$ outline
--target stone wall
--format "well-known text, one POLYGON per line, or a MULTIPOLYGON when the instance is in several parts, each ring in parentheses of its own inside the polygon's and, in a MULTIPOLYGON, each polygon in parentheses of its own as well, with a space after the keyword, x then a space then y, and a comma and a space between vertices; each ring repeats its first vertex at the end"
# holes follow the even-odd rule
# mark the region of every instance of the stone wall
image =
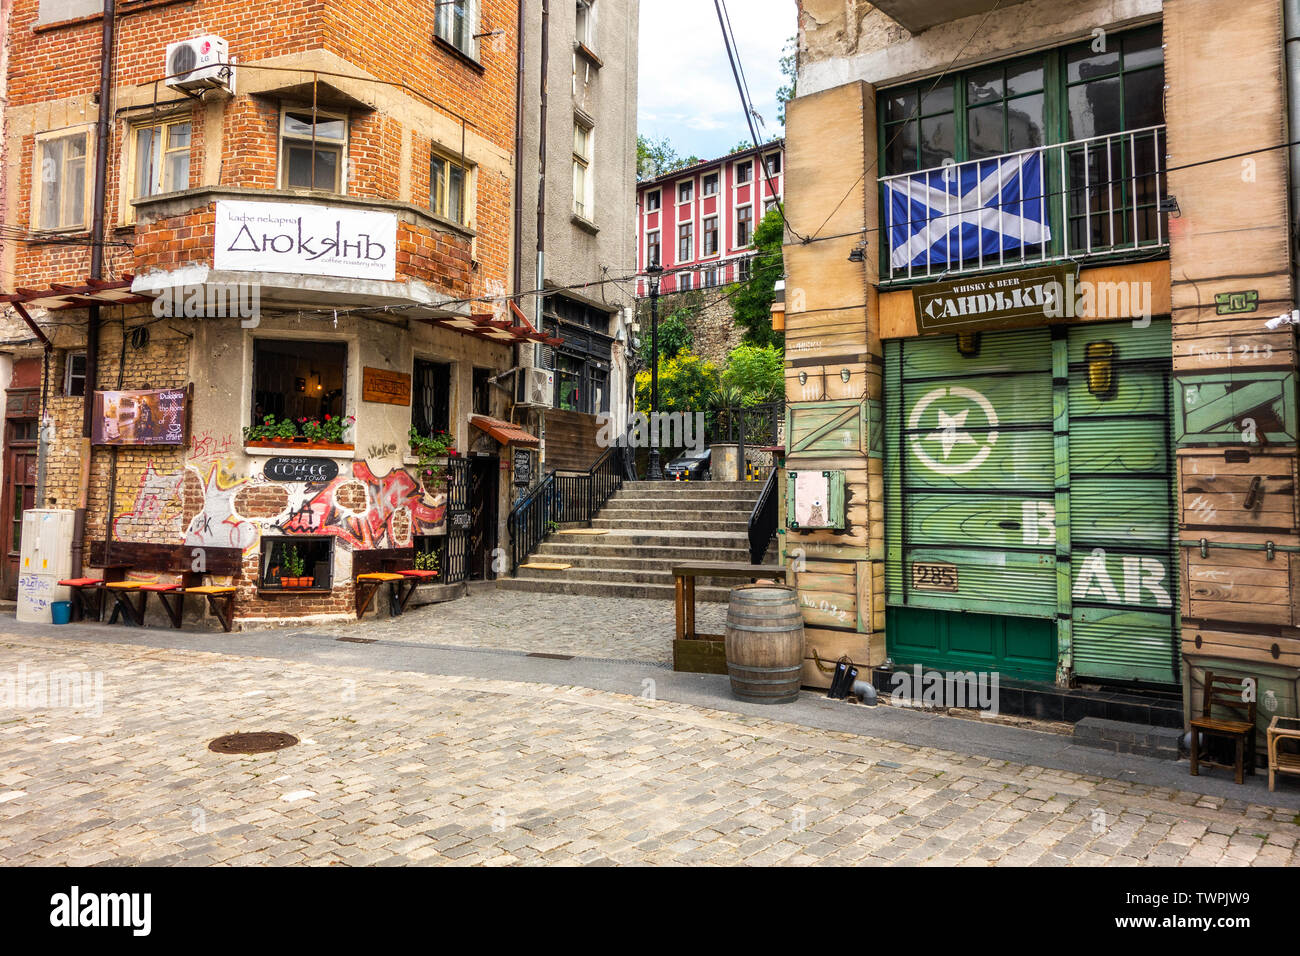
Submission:
MULTIPOLYGON (((723 288, 671 293, 661 296, 659 300, 660 322, 678 311, 694 335, 693 352, 705 360, 714 363, 720 370, 725 367, 729 353, 741 344, 745 330, 735 323, 732 305, 723 288)), ((650 346, 651 322, 650 299, 638 299, 637 310, 643 354, 648 354, 650 346)))

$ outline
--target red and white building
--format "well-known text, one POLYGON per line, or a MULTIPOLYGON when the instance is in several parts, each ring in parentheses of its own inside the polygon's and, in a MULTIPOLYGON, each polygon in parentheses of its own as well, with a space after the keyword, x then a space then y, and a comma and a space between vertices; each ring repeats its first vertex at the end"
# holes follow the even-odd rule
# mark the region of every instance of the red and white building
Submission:
MULTIPOLYGON (((734 153, 720 159, 702 162, 637 185, 637 272, 657 264, 665 269, 659 290, 664 293, 722 286, 749 278, 753 238, 758 223, 783 197, 785 163, 783 139, 758 148, 734 153)), ((649 295, 650 281, 638 280, 638 295, 649 295)))

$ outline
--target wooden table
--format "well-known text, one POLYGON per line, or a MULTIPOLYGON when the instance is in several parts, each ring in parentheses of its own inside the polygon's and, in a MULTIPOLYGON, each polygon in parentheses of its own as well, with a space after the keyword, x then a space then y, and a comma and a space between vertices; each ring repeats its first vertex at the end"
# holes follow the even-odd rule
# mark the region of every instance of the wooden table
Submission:
POLYGON ((744 579, 749 581, 774 580, 783 584, 787 583, 787 569, 781 565, 756 565, 740 562, 700 562, 674 566, 676 613, 676 633, 673 648, 674 670, 679 672, 727 674, 725 654, 725 635, 703 635, 696 633, 695 608, 695 577, 700 576, 744 579))
POLYGON ((1300 754, 1280 751, 1279 746, 1280 741, 1289 739, 1300 742, 1300 718, 1293 718, 1274 716, 1267 730, 1267 745, 1269 765, 1269 792, 1274 790, 1276 773, 1300 774, 1300 754))

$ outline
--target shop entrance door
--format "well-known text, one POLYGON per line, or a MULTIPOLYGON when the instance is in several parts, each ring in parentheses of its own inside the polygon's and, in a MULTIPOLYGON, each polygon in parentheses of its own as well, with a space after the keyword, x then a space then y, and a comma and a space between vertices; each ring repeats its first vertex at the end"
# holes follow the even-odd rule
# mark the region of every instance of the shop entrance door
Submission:
POLYGON ((4 519, 3 541, 4 549, 3 579, 0 583, 6 600, 16 600, 23 517, 23 512, 35 506, 35 496, 37 472, 37 419, 6 419, 4 443, 4 466, 5 484, 2 504, 4 519))
POLYGON ((1062 662, 1078 676, 1164 683, 1177 682, 1176 571, 1169 398, 1171 340, 1169 322, 1155 321, 1146 329, 1118 323, 983 333, 976 338, 935 337, 889 342, 886 349, 886 428, 887 646, 896 663, 946 670, 988 670, 1013 678, 1050 682, 1062 662))
POLYGON ((471 459, 469 504, 470 512, 467 546, 470 580, 492 580, 496 575, 493 566, 497 544, 497 525, 500 460, 497 456, 481 457, 477 456, 471 459))

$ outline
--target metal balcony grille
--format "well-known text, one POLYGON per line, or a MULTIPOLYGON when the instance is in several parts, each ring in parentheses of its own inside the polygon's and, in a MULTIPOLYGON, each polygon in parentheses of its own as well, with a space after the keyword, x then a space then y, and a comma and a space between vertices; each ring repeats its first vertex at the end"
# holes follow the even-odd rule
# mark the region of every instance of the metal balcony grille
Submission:
POLYGON ((1166 190, 1164 126, 1155 126, 881 178, 884 263, 881 271, 886 282, 933 280, 961 274, 1047 262, 1154 253, 1168 246, 1167 214, 1160 209, 1166 190))

